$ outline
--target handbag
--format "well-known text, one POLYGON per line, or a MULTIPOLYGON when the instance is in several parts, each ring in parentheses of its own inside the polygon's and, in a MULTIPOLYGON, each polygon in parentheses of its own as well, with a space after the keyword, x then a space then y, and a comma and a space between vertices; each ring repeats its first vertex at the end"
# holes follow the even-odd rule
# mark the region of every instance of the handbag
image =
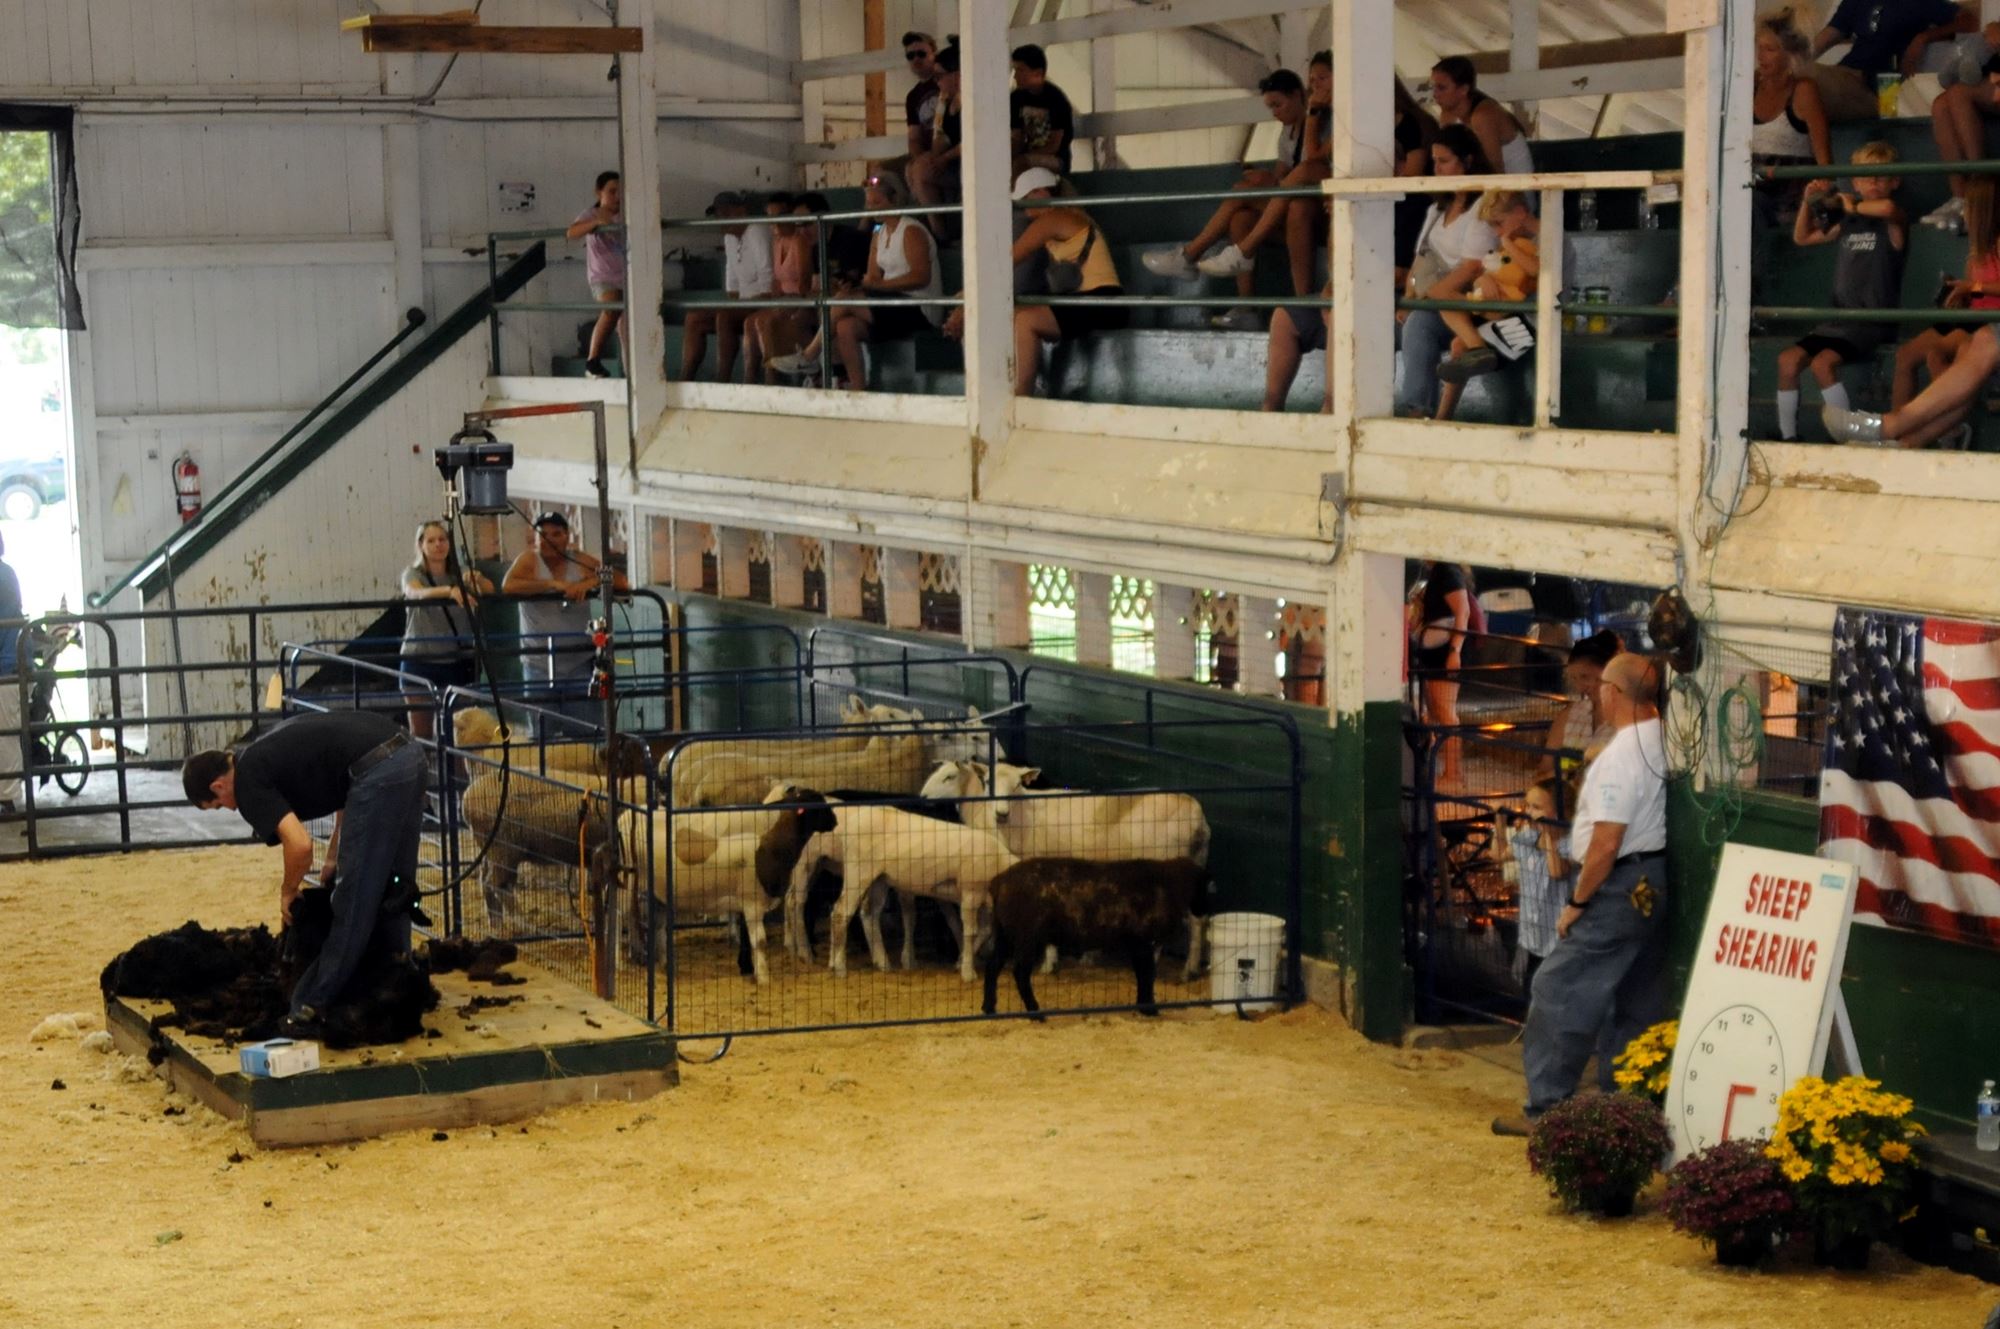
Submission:
POLYGON ((1084 278, 1084 265, 1093 251, 1098 229, 1092 224, 1088 229, 1085 244, 1074 261, 1050 259, 1045 270, 1045 281, 1048 292, 1053 295, 1064 295, 1075 294, 1082 290, 1084 278))

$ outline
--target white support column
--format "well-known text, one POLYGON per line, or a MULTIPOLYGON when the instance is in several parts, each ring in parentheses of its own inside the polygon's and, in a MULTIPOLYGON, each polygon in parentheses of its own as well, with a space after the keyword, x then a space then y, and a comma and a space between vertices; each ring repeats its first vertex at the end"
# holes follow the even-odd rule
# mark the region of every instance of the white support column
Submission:
POLYGON ((1684 182, 1682 186, 1681 283, 1677 414, 1679 507, 1683 523, 1681 556, 1689 573, 1703 564, 1699 555, 1733 511, 1747 473, 1748 356, 1751 258, 1750 191, 1741 185, 1748 177, 1752 54, 1747 7, 1724 4, 1710 11, 1718 22, 1686 32, 1684 182), (1725 103, 1736 112, 1726 124, 1720 113, 1725 103))
POLYGON ((802 537, 774 533, 770 538, 770 557, 772 604, 779 608, 801 608, 806 603, 804 541, 802 537))
POLYGON ((700 591, 702 584, 702 560, 709 536, 709 526, 705 523, 676 518, 672 523, 671 538, 673 567, 672 584, 681 591, 700 591))
MULTIPOLYGON (((1393 201, 1389 196, 1366 200, 1336 199, 1333 208, 1331 268, 1336 299, 1330 317, 1330 367, 1333 378, 1332 442, 1339 472, 1351 471, 1352 428, 1355 420, 1389 414, 1393 390, 1394 346, 1382 331, 1393 325, 1393 201)), ((1394 23, 1377 7, 1338 0, 1332 5, 1334 175, 1344 177, 1381 177, 1393 174, 1394 23)))
POLYGON ((883 552, 881 567, 886 625, 892 628, 915 630, 922 627, 920 553, 914 550, 888 549, 883 552))
POLYGON ((1194 617, 1194 593, 1192 588, 1155 582, 1152 598, 1154 629, 1154 673, 1159 679, 1188 680, 1194 678, 1195 664, 1196 625, 1194 617))
POLYGON ((964 621, 968 643, 975 650, 993 648, 1025 648, 1031 640, 1031 595, 1027 564, 976 557, 969 551, 961 557, 961 584, 965 589, 964 621))
POLYGON ((1327 612, 1328 703, 1338 716, 1359 716, 1368 702, 1396 702, 1401 695, 1404 562, 1401 558, 1350 551, 1335 565, 1333 593, 1327 612))
POLYGON ((862 547, 847 541, 825 540, 824 544, 825 556, 826 610, 830 617, 859 621, 862 617, 861 565, 862 561, 862 547))
POLYGON ((1275 599, 1240 594, 1237 598, 1238 614, 1238 691, 1249 696, 1280 696, 1282 690, 1276 667, 1278 653, 1277 633, 1279 610, 1275 599))
POLYGON ((967 140, 962 172, 965 270, 965 369, 974 499, 979 497, 983 472, 1005 444, 1011 415, 1013 326, 1012 221, 1008 100, 1010 69, 1006 6, 989 0, 960 0, 960 26, 967 140))
MULTIPOLYGON (((1116 39, 1107 37, 1093 40, 1090 44, 1091 109, 1094 114, 1110 113, 1117 109, 1116 39)), ((1117 137, 1113 132, 1096 137, 1092 146, 1095 169, 1114 169, 1118 166, 1117 137)), ((1121 0, 1094 0, 1093 13, 1105 13, 1118 6, 1121 0)))
POLYGON ((1112 661, 1111 638, 1111 600, 1112 578, 1107 574, 1072 570, 1076 599, 1076 655, 1078 664, 1108 667, 1112 661))
POLYGON ((1544 430, 1553 427, 1561 414, 1561 357, 1564 331, 1558 306, 1564 286, 1563 192, 1556 190, 1542 190, 1540 251, 1543 257, 1536 292, 1535 404, 1534 409, 1535 428, 1544 430))
POLYGON ((725 526, 717 528, 717 592, 724 598, 747 599, 751 592, 750 561, 751 532, 745 528, 725 526))
POLYGON ((618 106, 623 142, 620 168, 624 181, 624 216, 627 259, 625 339, 621 352, 627 378, 629 430, 640 445, 649 438, 665 408, 665 336, 660 311, 664 281, 660 153, 658 145, 658 98, 659 42, 654 22, 655 0, 620 0, 617 20, 644 32, 644 50, 618 57, 618 106))
MULTIPOLYGON (((1510 0, 1510 76, 1517 77, 1540 69, 1540 0, 1510 0)), ((1539 104, 1530 103, 1517 109, 1538 121, 1539 104)), ((1527 127, 1532 133, 1535 127, 1531 124, 1527 127)))
MULTIPOLYGON (((803 144, 816 145, 826 142, 826 81, 816 79, 799 84, 801 108, 801 136, 803 144)), ((798 0, 801 60, 808 60, 826 55, 822 34, 822 0, 798 0)), ((820 165, 806 167, 805 185, 810 188, 824 188, 827 184, 828 167, 820 165)))
MULTIPOLYGON (((424 241, 421 193, 421 162, 419 132, 415 123, 396 120, 385 125, 383 135, 385 201, 390 239, 394 250, 393 295, 399 317, 404 310, 424 307, 423 252, 424 241)), ((391 95, 415 95, 415 56, 386 58, 385 86, 391 95)))

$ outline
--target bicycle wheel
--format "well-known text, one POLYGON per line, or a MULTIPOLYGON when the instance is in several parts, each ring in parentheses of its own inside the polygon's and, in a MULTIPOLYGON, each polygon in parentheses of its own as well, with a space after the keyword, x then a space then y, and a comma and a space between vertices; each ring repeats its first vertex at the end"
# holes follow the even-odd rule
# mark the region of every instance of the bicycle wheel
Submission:
POLYGON ((59 730, 53 737, 54 775, 59 786, 67 795, 74 796, 81 792, 89 775, 90 765, 90 752, 81 730, 74 728, 59 730))

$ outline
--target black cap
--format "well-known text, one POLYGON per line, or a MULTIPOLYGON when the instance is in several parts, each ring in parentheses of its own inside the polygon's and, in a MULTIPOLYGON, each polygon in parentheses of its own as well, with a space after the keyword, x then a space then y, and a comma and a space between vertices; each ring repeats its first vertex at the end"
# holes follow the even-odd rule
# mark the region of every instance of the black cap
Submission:
POLYGON ((748 199, 743 193, 732 191, 723 191, 716 195, 706 211, 706 216, 715 216, 725 207, 748 207, 748 199))
POLYGON ((554 510, 544 510, 534 517, 532 525, 537 528, 547 525, 557 526, 567 531, 571 528, 568 518, 561 512, 554 510))

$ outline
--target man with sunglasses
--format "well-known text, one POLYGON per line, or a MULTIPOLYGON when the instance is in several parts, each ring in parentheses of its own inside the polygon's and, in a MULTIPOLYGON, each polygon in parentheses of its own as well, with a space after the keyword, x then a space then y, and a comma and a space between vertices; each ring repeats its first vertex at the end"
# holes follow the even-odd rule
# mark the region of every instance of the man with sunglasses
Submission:
POLYGON ((940 94, 935 70, 936 42, 929 34, 910 30, 903 35, 902 45, 910 73, 918 80, 906 96, 906 120, 908 136, 908 154, 913 157, 930 151, 940 94))

